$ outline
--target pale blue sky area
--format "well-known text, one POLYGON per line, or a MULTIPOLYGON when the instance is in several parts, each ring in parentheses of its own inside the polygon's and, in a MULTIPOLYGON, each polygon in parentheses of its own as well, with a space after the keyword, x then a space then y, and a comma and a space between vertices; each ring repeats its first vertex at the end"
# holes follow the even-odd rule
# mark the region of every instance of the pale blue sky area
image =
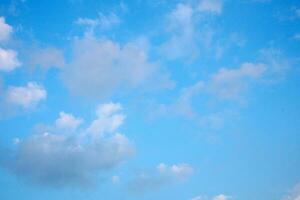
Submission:
POLYGON ((300 2, 296 0, 143 0, 130 1, 70 0, 39 1, 35 0, 0 0, 0 200, 162 200, 300 200, 300 2))

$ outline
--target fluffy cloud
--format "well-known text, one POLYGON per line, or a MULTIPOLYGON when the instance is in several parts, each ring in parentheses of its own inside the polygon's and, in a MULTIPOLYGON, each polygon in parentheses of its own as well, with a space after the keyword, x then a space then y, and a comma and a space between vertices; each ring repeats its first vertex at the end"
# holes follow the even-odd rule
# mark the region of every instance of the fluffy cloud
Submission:
MULTIPOLYGON (((79 120, 70 114, 65 113, 60 115, 50 132, 44 131, 24 139, 19 142, 16 148, 4 164, 4 166, 16 174, 30 181, 47 186, 77 186, 90 184, 94 179, 96 174, 102 174, 118 165, 133 153, 133 149, 127 137, 108 128, 102 127, 110 134, 98 134, 96 137, 88 132, 85 127, 74 132, 74 126, 79 126, 79 120), (65 130, 61 131, 61 125, 64 125, 65 130), (68 127, 71 129, 66 129, 68 127)), ((102 126, 111 126, 108 122, 102 126)), ((97 112, 97 118, 105 116, 98 116, 97 112)), ((119 112, 111 115, 117 115, 119 112)))
POLYGON ((33 48, 28 56, 28 60, 26 64, 32 67, 40 67, 46 69, 50 68, 51 67, 63 67, 65 63, 64 56, 62 51, 56 48, 52 47, 49 47, 45 48, 33 48))
POLYGON ((163 186, 185 180, 193 173, 194 169, 189 165, 184 163, 180 164, 176 164, 171 166, 169 166, 163 163, 159 163, 161 164, 157 165, 156 170, 151 171, 150 173, 144 172, 139 173, 135 178, 129 185, 129 189, 134 192, 145 192, 149 190, 156 189, 157 189, 163 186))
POLYGON ((198 9, 201 12, 207 12, 215 14, 221 14, 222 10, 223 4, 222 0, 201 0, 199 4, 198 9))
POLYGON ((13 29, 10 25, 9 26, 6 22, 4 17, 0 17, 0 43, 5 41, 9 39, 11 34, 13 30, 13 29))
POLYGON ((68 88, 75 94, 93 97, 103 97, 115 93, 117 89, 121 90, 136 89, 140 86, 145 86, 149 81, 157 85, 157 87, 169 87, 173 84, 159 69, 157 64, 149 62, 144 47, 138 42, 127 43, 123 45, 120 45, 110 40, 99 40, 94 38, 86 37, 82 39, 77 39, 74 43, 72 61, 66 65, 63 71, 62 77, 68 88))
POLYGON ((17 52, 13 50, 8 49, 4 49, 0 47, 0 71, 11 71, 20 66, 21 64, 17 57, 17 52))
POLYGON ((11 86, 7 89, 6 96, 6 100, 8 103, 26 108, 33 106, 40 102, 42 100, 46 99, 47 95, 47 93, 45 89, 41 86, 34 82, 30 82, 25 86, 18 86, 20 87, 15 86, 11 86))

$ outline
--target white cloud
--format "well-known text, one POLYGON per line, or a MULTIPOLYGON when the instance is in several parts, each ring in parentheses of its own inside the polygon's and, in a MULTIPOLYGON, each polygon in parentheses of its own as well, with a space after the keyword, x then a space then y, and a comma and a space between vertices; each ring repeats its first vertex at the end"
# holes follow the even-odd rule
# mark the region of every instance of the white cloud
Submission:
MULTIPOLYGON (((96 138, 88 132, 86 128, 73 132, 75 124, 71 125, 69 119, 62 123, 69 126, 64 126, 65 130, 61 133, 60 129, 52 128, 48 128, 49 131, 45 130, 22 140, 12 152, 4 166, 13 172, 29 181, 48 186, 77 186, 86 185, 97 179, 98 174, 104 175, 106 171, 115 167, 121 163, 127 158, 132 155, 134 151, 127 137, 117 132, 110 133, 110 135, 100 136, 96 138)), ((56 127, 58 121, 65 117, 60 116, 56 121, 54 127, 56 127)), ((68 118, 73 115, 69 114, 68 118)), ((70 118, 74 121, 73 117, 70 118)), ((102 128, 106 130, 107 128, 102 128)), ((107 124, 102 125, 106 126, 107 124)))
POLYGON ((64 56, 62 51, 56 48, 52 47, 48 47, 46 48, 33 48, 28 56, 28 63, 25 63, 28 65, 32 67, 40 67, 46 69, 50 68, 51 67, 63 67, 65 63, 64 56))
POLYGON ((16 52, 13 50, 8 49, 4 49, 0 47, 0 71, 11 71, 20 66, 21 64, 17 57, 17 52, 16 52))
POLYGON ((176 164, 169 166, 163 163, 161 163, 157 165, 156 170, 153 170, 149 172, 145 172, 145 171, 139 173, 129 185, 129 189, 134 192, 140 193, 141 192, 145 192, 149 190, 157 189, 163 186, 170 184, 176 183, 187 180, 193 173, 194 170, 193 167, 186 163, 176 164))
POLYGON ((73 47, 73 54, 71 62, 67 64, 63 71, 63 79, 68 88, 75 94, 90 97, 105 97, 115 93, 117 91, 126 91, 148 85, 147 83, 153 83, 159 88, 171 87, 173 84, 164 73, 162 73, 157 64, 149 62, 144 46, 137 42, 133 42, 120 45, 110 40, 98 40, 94 38, 86 38, 75 40, 73 47))
POLYGON ((47 95, 47 93, 45 89, 41 86, 34 82, 28 82, 26 86, 22 86, 18 87, 14 86, 10 86, 7 90, 6 95, 6 100, 8 103, 23 107, 23 108, 27 108, 33 106, 37 104, 42 100, 46 99, 47 95))
POLYGON ((60 129, 66 129, 70 131, 75 131, 80 124, 82 124, 83 120, 79 118, 74 117, 72 114, 69 114, 64 112, 60 112, 59 114, 59 118, 56 120, 55 125, 60 129))
POLYGON ((199 4, 198 9, 201 12, 207 12, 215 14, 221 14, 222 10, 223 4, 222 0, 201 0, 199 4))
MULTIPOLYGON (((4 17, 0 17, 0 43, 6 41, 10 38, 11 32, 12 34, 13 28, 9 25, 7 24, 4 17)), ((1 67, 1 62, 0 65, 1 67)))

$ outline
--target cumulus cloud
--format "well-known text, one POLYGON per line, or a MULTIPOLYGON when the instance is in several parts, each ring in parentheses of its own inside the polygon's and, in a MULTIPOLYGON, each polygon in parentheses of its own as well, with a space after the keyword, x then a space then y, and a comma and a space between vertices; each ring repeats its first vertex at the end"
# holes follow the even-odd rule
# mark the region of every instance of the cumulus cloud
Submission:
POLYGON ((37 104, 42 100, 46 99, 47 95, 47 93, 45 89, 41 86, 34 82, 30 82, 25 86, 11 86, 7 89, 6 96, 6 100, 8 103, 26 108, 33 106, 37 104))
MULTIPOLYGON (((131 155, 133 151, 132 145, 126 136, 108 128, 102 127, 110 134, 98 134, 97 137, 90 134, 84 127, 74 132, 74 126, 79 126, 79 120, 70 114, 64 113, 59 116, 54 125, 49 131, 45 131, 32 135, 27 138, 21 140, 3 165, 15 174, 35 183, 47 186, 79 186, 91 184, 96 179, 97 175, 103 175, 106 171, 111 169, 118 165, 131 155), (65 130, 61 131, 61 125, 64 125, 65 130)), ((108 122, 102 126, 111 126, 108 122)), ((112 115, 118 115, 119 111, 112 115)), ((97 114, 97 118, 102 117, 97 114)))
POLYGON ((8 49, 4 49, 0 47, 0 71, 4 71, 8 72, 13 70, 21 65, 21 63, 18 59, 17 56, 17 52, 13 50, 8 49))
POLYGON ((6 41, 10 38, 11 32, 12 34, 13 28, 8 24, 7 24, 4 17, 0 17, 0 43, 6 41))
POLYGON ((104 97, 115 93, 117 89, 120 90, 136 89, 150 82, 155 84, 161 88, 167 88, 172 86, 173 82, 169 80, 165 74, 160 70, 158 64, 149 62, 147 55, 143 46, 138 42, 132 42, 121 45, 110 40, 104 39, 99 40, 94 38, 87 37, 75 40, 73 47, 73 53, 71 62, 67 64, 62 73, 63 80, 67 86, 74 94, 92 97, 104 97))
POLYGON ((198 9, 201 12, 206 12, 216 14, 221 14, 222 10, 223 4, 222 0, 201 0, 199 4, 198 9))
POLYGON ((174 183, 187 180, 188 179, 190 175, 192 175, 194 170, 193 167, 188 164, 184 163, 180 164, 176 164, 169 166, 163 163, 161 163, 157 165, 156 170, 152 170, 151 172, 142 172, 138 174, 135 178, 129 185, 129 189, 134 192, 138 193, 141 192, 145 192, 149 190, 157 189, 163 186, 174 183))
POLYGON ((63 67, 65 63, 64 55, 62 51, 56 48, 52 47, 48 47, 44 48, 34 48, 30 50, 30 54, 28 56, 28 60, 26 64, 32 67, 40 67, 44 69, 47 69, 53 67, 63 67))

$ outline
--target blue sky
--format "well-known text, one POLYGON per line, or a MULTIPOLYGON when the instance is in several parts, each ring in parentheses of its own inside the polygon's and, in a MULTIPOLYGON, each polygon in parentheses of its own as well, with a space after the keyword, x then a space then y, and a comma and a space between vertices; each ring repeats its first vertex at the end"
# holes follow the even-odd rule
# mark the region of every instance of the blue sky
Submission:
POLYGON ((102 1, 90 0, 39 1, 29 0, 0 0, 0 199, 91 200, 101 199, 148 200, 300 200, 300 67, 300 3, 296 0, 171 0, 102 1))

